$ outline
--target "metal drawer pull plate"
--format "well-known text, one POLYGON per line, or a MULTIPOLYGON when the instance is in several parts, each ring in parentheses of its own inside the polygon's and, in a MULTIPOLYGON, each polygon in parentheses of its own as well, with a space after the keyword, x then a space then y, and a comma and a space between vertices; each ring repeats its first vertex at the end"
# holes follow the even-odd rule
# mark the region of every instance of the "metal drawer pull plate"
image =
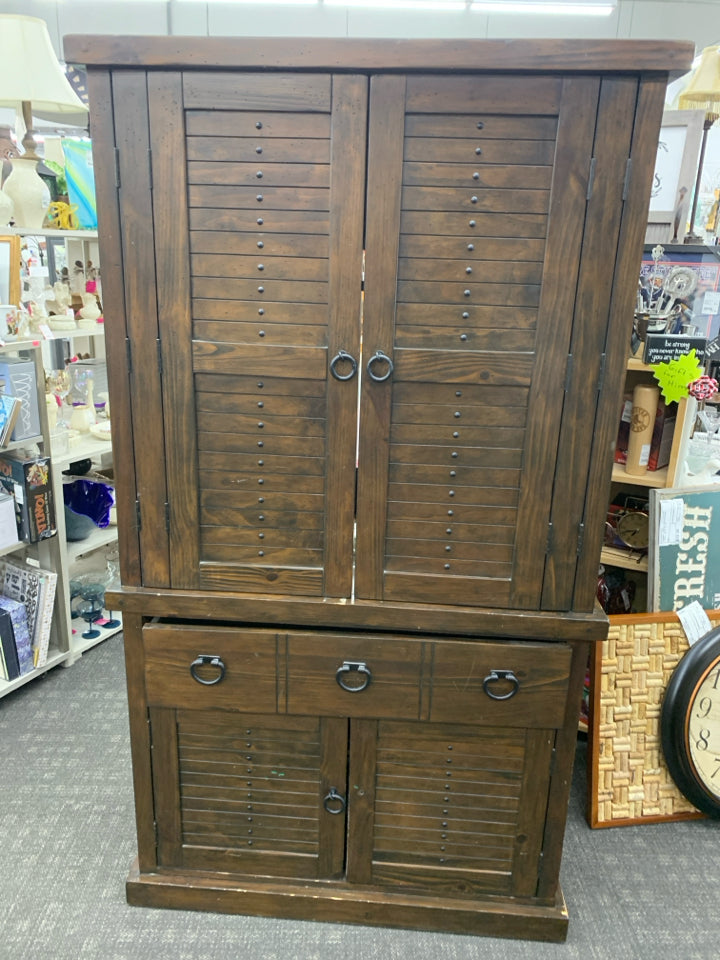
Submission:
POLYGON ((371 379, 377 382, 384 382, 390 377, 394 369, 393 361, 381 350, 377 350, 367 363, 367 371, 371 379), (382 375, 376 375, 373 371, 373 365, 377 362, 385 362, 387 365, 387 371, 382 375))
POLYGON ((488 676, 483 679, 483 690, 491 699, 498 700, 507 700, 511 698, 518 692, 520 685, 519 681, 512 670, 491 670, 488 676), (506 693, 501 695, 497 694, 492 691, 491 684, 506 681, 512 684, 511 689, 506 693))
POLYGON ((199 655, 190 666, 190 672, 194 680, 204 685, 214 685, 220 682, 224 678, 226 669, 225 665, 221 658, 217 656, 207 655, 199 655), (212 679, 203 679, 197 672, 197 668, 207 666, 217 668, 219 671, 218 675, 212 679))
POLYGON ((345 351, 341 349, 333 359, 330 364, 330 371, 333 377, 340 381, 347 381, 353 378, 357 371, 358 364, 354 357, 345 351), (345 374, 341 374, 337 372, 337 365, 342 362, 349 363, 351 368, 349 372, 345 374))
POLYGON ((336 815, 342 813, 346 807, 346 799, 333 787, 331 787, 329 793, 324 797, 323 804, 326 811, 330 814, 336 815))
POLYGON ((336 678, 337 682, 341 688, 351 693, 360 692, 366 689, 370 684, 372 677, 371 671, 364 662, 358 662, 346 661, 336 670, 336 678), (363 674, 363 682, 357 685, 349 685, 345 682, 346 676, 351 673, 363 674))

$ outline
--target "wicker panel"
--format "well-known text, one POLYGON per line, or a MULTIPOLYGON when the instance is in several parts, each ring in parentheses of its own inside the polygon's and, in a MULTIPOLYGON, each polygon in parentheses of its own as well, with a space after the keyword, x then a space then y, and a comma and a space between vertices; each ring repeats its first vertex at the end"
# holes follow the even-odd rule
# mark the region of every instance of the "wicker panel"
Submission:
MULTIPOLYGON (((688 648, 687 640, 676 614, 661 613, 612 618, 608 638, 597 646, 591 673, 591 709, 588 766, 589 773, 588 822, 594 827, 683 819, 700 815, 675 786, 664 761, 660 736, 660 714, 665 688, 673 671, 688 648)), ((711 618, 720 619, 720 611, 707 611, 711 618)))

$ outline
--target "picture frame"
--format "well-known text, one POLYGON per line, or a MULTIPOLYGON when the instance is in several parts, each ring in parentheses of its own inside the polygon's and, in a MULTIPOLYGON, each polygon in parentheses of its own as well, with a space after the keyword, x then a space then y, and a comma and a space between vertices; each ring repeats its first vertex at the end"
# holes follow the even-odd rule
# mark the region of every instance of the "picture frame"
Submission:
POLYGON ((651 193, 646 234, 646 243, 682 243, 687 232, 687 223, 697 170, 705 114, 704 110, 675 110, 664 111, 658 144, 658 149, 651 193))
POLYGON ((21 243, 20 236, 0 236, 0 303, 5 304, 18 305, 20 301, 20 257, 21 243))
POLYGON ((653 251, 657 244, 645 243, 641 264, 639 281, 641 288, 653 285, 653 276, 661 280, 676 267, 687 267, 695 274, 697 281, 692 293, 686 298, 696 336, 711 340, 720 334, 720 247, 703 244, 663 244, 663 257, 657 262, 653 257, 653 251))

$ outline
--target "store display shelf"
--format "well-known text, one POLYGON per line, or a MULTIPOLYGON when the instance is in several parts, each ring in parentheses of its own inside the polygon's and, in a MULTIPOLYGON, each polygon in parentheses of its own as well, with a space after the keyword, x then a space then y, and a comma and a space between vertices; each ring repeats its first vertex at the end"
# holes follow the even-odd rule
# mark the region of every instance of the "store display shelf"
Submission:
POLYGON ((645 474, 638 476, 628 474, 622 464, 614 464, 612 472, 612 482, 620 482, 633 485, 658 488, 662 488, 668 486, 668 470, 665 468, 655 471, 649 471, 645 474))
MULTIPOLYGON (((122 631, 122 617, 114 611, 113 618, 120 620, 120 625, 112 628, 107 628, 99 627, 100 635, 96 637, 86 638, 82 638, 83 627, 73 629, 73 650, 75 656, 82 654, 122 631)), ((79 623, 76 619, 73 623, 79 623)))
POLYGON ((89 458, 94 460, 112 452, 112 443, 108 440, 100 440, 92 436, 81 438, 77 443, 71 446, 68 452, 53 457, 53 462, 55 469, 64 470, 72 463, 89 458))
POLYGON ((97 230, 76 229, 66 230, 46 228, 40 228, 35 230, 23 227, 4 227, 2 232, 6 235, 31 236, 42 236, 74 239, 81 240, 93 240, 98 238, 98 234, 97 230))
POLYGON ((41 434, 20 440, 12 441, 0 449, 0 453, 21 449, 39 444, 44 443, 44 438, 42 434, 41 434))
POLYGON ((59 652, 51 650, 45 664, 41 667, 33 670, 26 674, 11 681, 0 680, 0 697, 5 695, 42 675, 52 668, 63 663, 71 658, 70 651, 59 652))
POLYGON ((23 541, 18 541, 17 543, 8 545, 0 549, 0 557, 2 557, 14 553, 22 548, 26 547, 28 545, 23 541))
POLYGON ((644 572, 648 572, 648 559, 647 554, 642 554, 637 552, 625 550, 621 548, 605 546, 601 552, 601 562, 606 565, 616 566, 625 569, 644 572))
POLYGON ((98 528, 94 531, 85 540, 68 543, 68 561, 71 564, 79 558, 100 548, 109 544, 116 542, 118 538, 118 531, 116 526, 111 526, 104 528, 98 528))

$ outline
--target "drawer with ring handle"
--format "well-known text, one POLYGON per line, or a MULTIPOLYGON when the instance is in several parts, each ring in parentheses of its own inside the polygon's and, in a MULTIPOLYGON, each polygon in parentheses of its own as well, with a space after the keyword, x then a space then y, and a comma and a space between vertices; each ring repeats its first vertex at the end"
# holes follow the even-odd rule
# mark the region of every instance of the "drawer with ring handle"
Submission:
POLYGON ((423 651, 427 644, 407 638, 345 633, 314 634, 294 632, 288 634, 288 713, 297 713, 372 718, 418 719, 420 708, 420 680, 423 651))
POLYGON ((266 632, 238 627, 204 625, 148 623, 143 629, 143 642, 145 654, 145 683, 149 706, 229 709, 238 711, 275 713, 277 709, 276 654, 274 635, 266 632))
POLYGON ((505 642, 484 641, 466 642, 456 640, 436 644, 433 668, 431 721, 456 722, 527 727, 559 728, 563 725, 572 654, 571 646, 563 643, 505 642))

